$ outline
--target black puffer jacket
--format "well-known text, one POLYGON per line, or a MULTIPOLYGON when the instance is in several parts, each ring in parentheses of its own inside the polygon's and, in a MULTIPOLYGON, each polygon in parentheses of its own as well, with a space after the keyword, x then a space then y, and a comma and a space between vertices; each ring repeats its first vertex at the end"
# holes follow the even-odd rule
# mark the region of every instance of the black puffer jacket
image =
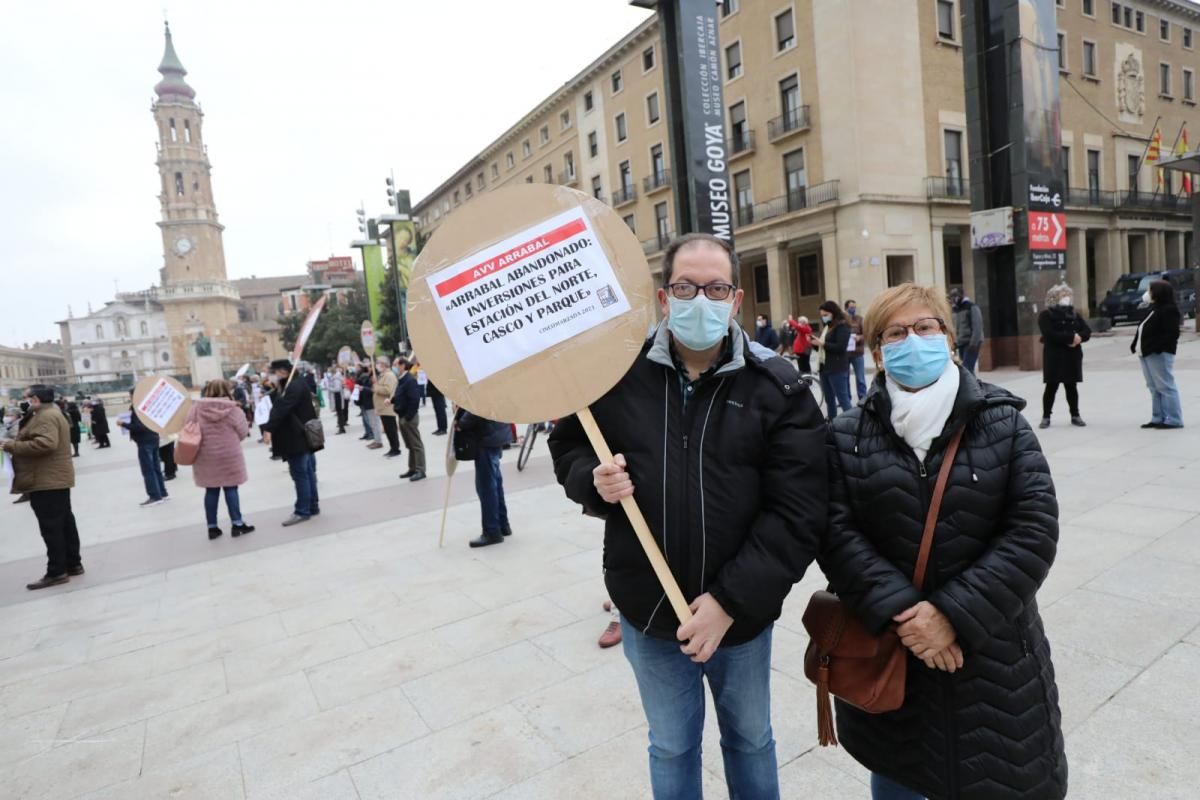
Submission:
POLYGON ((872 716, 838 701, 837 724, 841 744, 864 766, 935 800, 1058 800, 1067 794, 1067 772, 1054 671, 1035 596, 1054 559, 1058 534, 1058 509, 1049 469, 1034 433, 1019 412, 1025 402, 999 388, 982 383, 960 368, 960 389, 950 418, 922 465, 890 425, 891 403, 881 375, 862 406, 833 420, 830 437, 830 531, 819 560, 834 589, 872 630, 883 630, 895 615, 926 598, 951 620, 964 653, 964 668, 952 674, 930 669, 910 655, 904 707, 895 712, 872 716), (949 436, 965 425, 966 431, 949 480, 934 539, 924 592, 918 592, 911 582, 927 509, 949 436))
POLYGON ((1090 340, 1091 331, 1086 321, 1071 308, 1055 306, 1043 310, 1039 315, 1038 323, 1043 345, 1043 377, 1045 383, 1079 383, 1083 381, 1083 350, 1081 346, 1071 346, 1075 336, 1079 335, 1082 343, 1090 340))
MULTIPOLYGON (((828 487, 823 449, 825 426, 812 396, 788 362, 752 343, 733 325, 724 362, 694 383, 683 385, 671 354, 666 326, 662 325, 620 382, 590 408, 613 453, 624 454, 640 508, 688 602, 708 591, 734 620, 721 646, 748 642, 779 616, 783 599, 814 558, 825 526, 828 487)), ((577 418, 569 417, 558 424, 549 441, 558 480, 586 513, 606 519, 603 563, 609 595, 627 619, 650 636, 674 641, 679 624, 621 506, 604 503, 594 488, 592 471, 599 463, 577 418)))

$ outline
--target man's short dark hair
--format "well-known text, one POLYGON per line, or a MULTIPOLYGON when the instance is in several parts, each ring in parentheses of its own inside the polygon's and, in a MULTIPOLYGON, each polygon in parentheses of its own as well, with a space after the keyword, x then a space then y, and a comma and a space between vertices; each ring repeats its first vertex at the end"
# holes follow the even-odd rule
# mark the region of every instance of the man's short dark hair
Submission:
POLYGON ((34 384, 29 387, 28 391, 31 396, 36 398, 42 403, 53 403, 55 399, 55 391, 53 387, 43 384, 34 384))
POLYGON ((662 272, 663 286, 670 285, 674 264, 674 260, 679 251, 688 246, 699 242, 703 242, 715 245, 724 250, 728 257, 731 265, 731 283, 736 289, 740 283, 740 262, 736 253, 728 242, 711 234, 699 233, 690 233, 675 239, 668 245, 663 258, 662 272))
POLYGON ((844 307, 848 309, 850 305, 854 305, 857 306, 857 302, 853 299, 850 299, 846 301, 845 300, 844 307))
POLYGON ((270 362, 269 371, 274 372, 284 370, 290 371, 293 367, 292 362, 288 359, 277 359, 270 362))

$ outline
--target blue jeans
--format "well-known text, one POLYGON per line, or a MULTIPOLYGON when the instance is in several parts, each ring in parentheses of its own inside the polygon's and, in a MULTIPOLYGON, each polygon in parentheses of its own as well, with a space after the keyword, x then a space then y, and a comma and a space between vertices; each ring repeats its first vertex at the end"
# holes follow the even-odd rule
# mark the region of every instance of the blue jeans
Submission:
MULTIPOLYGON (((239 492, 238 486, 223 487, 227 507, 232 524, 240 526, 244 522, 241 514, 239 492)), ((207 523, 210 528, 216 527, 218 520, 218 506, 222 488, 207 488, 204 501, 207 523)))
POLYGON ((839 404, 845 413, 852 409, 849 380, 850 373, 848 369, 844 371, 836 372, 821 371, 820 375, 822 390, 827 408, 827 417, 831 420, 837 416, 837 408, 839 404))
POLYGON ((306 518, 319 514, 319 498, 317 486, 316 465, 315 456, 312 452, 288 458, 289 471, 294 483, 296 492, 295 515, 306 518))
POLYGON ((881 775, 872 772, 870 784, 872 800, 925 800, 923 795, 908 789, 881 775))
POLYGON ((1180 397, 1173 373, 1174 354, 1163 353, 1140 357, 1145 382, 1152 396, 1152 422, 1169 425, 1182 426, 1183 421, 1180 397))
POLYGON ((137 444, 139 464, 148 497, 153 500, 160 500, 167 496, 164 478, 161 467, 158 441, 152 441, 137 444))
POLYGON ((703 678, 707 677, 717 713, 729 797, 744 800, 770 800, 779 798, 778 771, 770 719, 770 693, 769 686, 772 627, 768 627, 757 637, 742 645, 719 648, 706 664, 697 664, 680 651, 680 643, 647 637, 621 617, 623 650, 633 669, 649 727, 649 761, 652 792, 655 800, 699 800, 702 796, 701 751, 705 710, 703 678))
POLYGON ((865 363, 864 356, 850 356, 850 362, 855 378, 855 387, 857 400, 860 404, 865 398, 867 393, 867 387, 865 379, 865 363))
POLYGON ((972 349, 964 345, 959 345, 957 348, 959 357, 965 369, 973 374, 975 374, 979 351, 978 349, 972 349))
POLYGON ((502 448, 479 447, 475 463, 475 484, 478 497, 480 501, 483 533, 497 536, 509 523, 504 493, 500 464, 502 448))

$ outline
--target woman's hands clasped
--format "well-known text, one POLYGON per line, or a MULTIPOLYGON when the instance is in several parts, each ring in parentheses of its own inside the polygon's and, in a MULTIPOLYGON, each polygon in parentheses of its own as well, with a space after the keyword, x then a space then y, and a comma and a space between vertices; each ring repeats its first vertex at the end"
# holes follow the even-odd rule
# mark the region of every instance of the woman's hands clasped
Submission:
POLYGON ((892 618, 897 624, 897 632, 903 645, 932 669, 938 669, 952 673, 963 666, 963 653, 956 641, 956 633, 948 618, 929 601, 922 601, 892 618))

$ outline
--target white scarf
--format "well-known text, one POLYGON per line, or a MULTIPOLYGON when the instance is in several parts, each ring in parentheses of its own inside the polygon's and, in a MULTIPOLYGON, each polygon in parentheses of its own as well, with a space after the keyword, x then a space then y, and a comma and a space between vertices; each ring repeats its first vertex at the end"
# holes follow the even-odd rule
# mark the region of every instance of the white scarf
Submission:
POLYGON ((951 360, 939 380, 915 392, 903 388, 888 375, 886 383, 892 405, 891 420, 894 430, 913 449, 919 460, 923 462, 933 441, 941 434, 952 411, 960 385, 960 375, 957 365, 951 360))

